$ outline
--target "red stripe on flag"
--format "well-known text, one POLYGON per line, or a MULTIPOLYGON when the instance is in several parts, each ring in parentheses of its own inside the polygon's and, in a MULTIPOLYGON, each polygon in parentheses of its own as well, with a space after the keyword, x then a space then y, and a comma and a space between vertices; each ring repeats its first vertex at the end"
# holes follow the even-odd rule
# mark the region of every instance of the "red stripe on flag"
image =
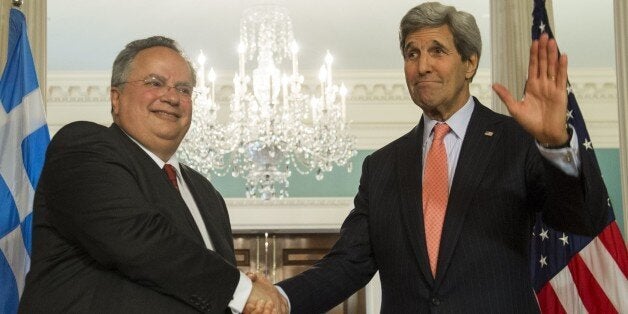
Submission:
POLYGON ((598 236, 604 246, 613 258, 620 269, 623 272, 624 276, 628 277, 628 252, 620 231, 615 221, 612 221, 598 236))
POLYGON ((537 294, 537 296, 541 312, 541 313, 546 314, 565 314, 567 313, 560 302, 557 296, 550 283, 548 281, 543 287, 537 294))
POLYGON ((569 263, 568 266, 582 302, 589 313, 617 313, 617 311, 591 273, 579 254, 575 254, 569 263))

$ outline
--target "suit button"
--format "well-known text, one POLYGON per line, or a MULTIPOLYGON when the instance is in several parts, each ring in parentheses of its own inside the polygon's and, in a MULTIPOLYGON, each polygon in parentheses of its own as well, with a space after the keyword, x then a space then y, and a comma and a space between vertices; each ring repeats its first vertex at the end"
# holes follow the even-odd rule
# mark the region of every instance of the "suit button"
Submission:
POLYGON ((440 305, 440 300, 438 298, 434 297, 431 299, 431 303, 433 306, 437 306, 440 305))

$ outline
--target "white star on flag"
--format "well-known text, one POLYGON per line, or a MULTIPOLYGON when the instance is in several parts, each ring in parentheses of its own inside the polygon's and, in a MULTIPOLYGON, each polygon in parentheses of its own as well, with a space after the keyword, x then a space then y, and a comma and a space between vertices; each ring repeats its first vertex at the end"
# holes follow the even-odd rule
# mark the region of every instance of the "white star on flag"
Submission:
POLYGON ((562 234, 563 236, 558 239, 563 243, 563 247, 564 246, 569 244, 568 240, 568 236, 564 233, 562 234))
POLYGON ((547 230, 543 228, 542 229, 542 230, 540 234, 540 236, 542 240, 543 241, 547 239, 549 239, 548 232, 550 230, 547 230))
POLYGON ((541 255, 541 259, 539 260, 541 267, 542 268, 548 265, 546 259, 548 258, 545 256, 541 255))
POLYGON ((575 118, 573 116, 573 110, 568 110, 566 115, 567 117, 567 119, 571 119, 575 118))
POLYGON ((591 150, 593 149, 592 142, 588 139, 585 138, 585 142, 584 140, 583 145, 586 149, 587 150, 591 150))
POLYGON ((542 21, 540 25, 539 24, 539 28, 542 34, 543 33, 545 32, 545 26, 546 26, 542 21))

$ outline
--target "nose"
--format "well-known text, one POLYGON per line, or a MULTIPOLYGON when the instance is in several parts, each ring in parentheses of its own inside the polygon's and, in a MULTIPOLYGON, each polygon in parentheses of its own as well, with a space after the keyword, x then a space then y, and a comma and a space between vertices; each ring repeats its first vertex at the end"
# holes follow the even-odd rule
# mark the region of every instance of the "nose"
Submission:
POLYGON ((422 53, 417 60, 417 65, 418 71, 420 75, 424 75, 430 73, 431 71, 431 61, 428 54, 426 53, 422 53))
POLYGON ((178 106, 180 103, 180 96, 175 87, 166 85, 164 85, 163 88, 162 94, 160 98, 163 102, 167 103, 173 106, 178 106))

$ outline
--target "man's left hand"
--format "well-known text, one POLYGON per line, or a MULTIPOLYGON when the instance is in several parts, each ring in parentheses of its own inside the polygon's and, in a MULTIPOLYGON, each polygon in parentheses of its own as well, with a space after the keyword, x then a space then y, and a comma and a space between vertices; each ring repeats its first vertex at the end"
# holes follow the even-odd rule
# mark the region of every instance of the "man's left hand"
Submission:
POLYGON ((567 55, 559 55, 555 39, 549 39, 547 34, 542 34, 540 39, 533 41, 530 50, 530 56, 528 72, 528 78, 526 84, 524 98, 520 101, 516 101, 508 90, 503 85, 494 84, 493 89, 505 104, 513 118, 540 143, 550 146, 559 146, 565 144, 569 139, 569 135, 566 129, 567 89, 567 55))

